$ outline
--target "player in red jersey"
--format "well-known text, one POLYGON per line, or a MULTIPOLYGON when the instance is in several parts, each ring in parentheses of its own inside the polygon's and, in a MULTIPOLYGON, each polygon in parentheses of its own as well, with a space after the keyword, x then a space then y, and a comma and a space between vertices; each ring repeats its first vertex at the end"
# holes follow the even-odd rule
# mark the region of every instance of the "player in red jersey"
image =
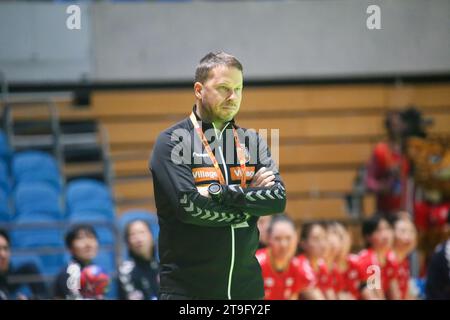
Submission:
POLYGON ((397 280, 398 274, 398 263, 392 250, 393 236, 393 231, 390 225, 386 219, 378 215, 375 215, 363 222, 362 231, 363 236, 366 242, 366 248, 359 253, 359 260, 361 271, 361 279, 365 287, 362 295, 364 299, 389 299, 396 300, 400 298, 400 293, 397 280))
POLYGON ((342 245, 343 245, 341 236, 338 231, 337 224, 336 222, 329 222, 324 225, 325 226, 327 241, 327 249, 324 258, 329 281, 326 285, 327 289, 325 289, 327 299, 332 300, 338 300, 338 294, 341 290, 343 286, 343 273, 339 269, 337 264, 337 260, 342 250, 342 245))
POLYGON ((361 278, 359 260, 358 256, 350 253, 352 242, 350 234, 346 228, 341 223, 333 223, 330 227, 338 234, 341 243, 340 250, 335 260, 334 278, 336 279, 334 289, 339 300, 354 300, 361 299, 360 286, 361 282, 361 278))
POLYGON ((326 299, 334 299, 335 297, 332 285, 332 278, 324 259, 327 253, 328 247, 327 233, 322 223, 316 222, 310 222, 312 223, 307 223, 302 226, 301 235, 301 247, 304 253, 298 256, 301 262, 310 264, 317 279, 317 286, 320 290, 325 298, 326 299))
POLYGON ((411 293, 409 285, 410 279, 410 266, 408 257, 416 247, 417 243, 417 230, 406 211, 402 216, 393 222, 394 234, 394 244, 393 249, 398 265, 397 279, 399 287, 401 299, 416 299, 415 295, 411 293))
POLYGON ((261 266, 264 282, 265 300, 286 300, 302 298, 307 299, 321 299, 322 297, 319 291, 315 288, 316 282, 315 276, 310 266, 300 261, 295 255, 298 242, 298 238, 293 221, 284 215, 280 215, 273 218, 268 229, 268 235, 269 247, 256 251, 256 256, 261 266))

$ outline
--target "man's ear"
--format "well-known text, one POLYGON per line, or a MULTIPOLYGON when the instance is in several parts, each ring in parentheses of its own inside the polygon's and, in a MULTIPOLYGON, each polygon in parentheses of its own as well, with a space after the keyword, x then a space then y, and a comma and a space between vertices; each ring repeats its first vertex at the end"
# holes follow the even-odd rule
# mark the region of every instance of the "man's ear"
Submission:
POLYGON ((203 88, 203 84, 199 82, 195 82, 194 87, 194 93, 196 97, 196 98, 201 100, 202 99, 202 95, 201 92, 203 88))

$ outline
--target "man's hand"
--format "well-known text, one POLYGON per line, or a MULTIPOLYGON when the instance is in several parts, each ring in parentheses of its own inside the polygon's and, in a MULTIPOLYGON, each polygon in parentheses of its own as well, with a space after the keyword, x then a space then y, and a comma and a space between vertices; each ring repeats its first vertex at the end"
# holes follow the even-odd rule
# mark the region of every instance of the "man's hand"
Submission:
MULTIPOLYGON (((262 167, 254 176, 249 186, 250 187, 270 187, 274 185, 276 183, 273 181, 275 178, 275 174, 274 176, 273 171, 269 170, 265 167, 262 167)), ((206 197, 210 198, 210 195, 208 191, 208 187, 206 186, 204 187, 197 187, 198 192, 203 196, 206 197)))
POLYGON ((203 196, 206 197, 210 198, 210 195, 208 191, 208 187, 197 187, 198 192, 203 196))
POLYGON ((270 187, 274 185, 276 183, 273 181, 275 178, 274 172, 269 170, 265 167, 263 167, 259 170, 258 170, 252 179, 251 184, 250 182, 250 187, 270 187))

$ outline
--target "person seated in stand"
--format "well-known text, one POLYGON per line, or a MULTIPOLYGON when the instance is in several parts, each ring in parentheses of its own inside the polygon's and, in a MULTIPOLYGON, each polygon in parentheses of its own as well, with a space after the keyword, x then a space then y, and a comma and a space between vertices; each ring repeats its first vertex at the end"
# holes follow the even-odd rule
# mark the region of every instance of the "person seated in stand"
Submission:
POLYGON ((66 235, 65 239, 66 245, 71 254, 71 260, 61 271, 58 275, 54 284, 54 297, 57 299, 103 299, 109 283, 109 276, 98 266, 93 264, 93 260, 96 258, 98 251, 98 237, 92 225, 82 224, 72 226, 66 235))
POLYGON ((360 289, 360 277, 359 259, 357 255, 350 253, 352 244, 351 235, 345 226, 338 222, 334 222, 329 226, 338 236, 341 242, 341 246, 335 260, 335 267, 333 275, 335 286, 334 286, 337 297, 340 300, 357 300, 361 298, 360 289))
POLYGON ((363 299, 377 299, 386 300, 384 299, 396 300, 400 299, 400 290, 398 284, 398 264, 394 253, 392 249, 394 235, 392 228, 388 221, 382 215, 376 214, 363 222, 362 229, 362 234, 366 243, 366 248, 359 253, 359 262, 361 270, 362 295, 363 299))
POLYGON ((143 220, 134 220, 127 225, 125 231, 125 238, 129 253, 129 259, 123 262, 119 268, 119 298, 125 300, 156 300, 159 289, 159 266, 156 257, 156 253, 154 241, 149 225, 143 220))
POLYGON ((331 277, 324 258, 326 257, 328 249, 328 242, 327 233, 323 223, 315 221, 303 224, 301 230, 301 241, 300 245, 303 252, 298 257, 302 265, 310 265, 317 280, 316 286, 321 292, 322 296, 326 299, 333 299, 335 295, 331 293, 333 289, 332 286, 331 277))
POLYGON ((398 213, 398 217, 392 223, 394 231, 394 239, 393 250, 396 260, 397 258, 398 270, 397 279, 400 292, 400 298, 403 300, 417 299, 416 295, 412 292, 410 284, 411 282, 409 255, 416 249, 417 243, 417 231, 415 226, 407 212, 398 213))
POLYGON ((10 241, 9 234, 4 230, 0 228, 0 300, 13 300, 17 299, 21 300, 34 299, 44 299, 48 298, 48 289, 37 267, 34 263, 30 262, 15 266, 10 262, 11 254, 10 241), (28 278, 32 277, 36 281, 30 281, 26 283, 14 281, 14 278, 24 276, 28 278), (28 296, 19 292, 20 288, 24 285, 28 287, 32 295, 28 296))
POLYGON ((320 291, 315 288, 316 281, 315 276, 309 264, 301 264, 298 258, 295 257, 296 249, 298 242, 298 237, 294 223, 290 218, 285 215, 274 216, 268 228, 268 239, 269 243, 267 248, 260 249, 256 252, 256 256, 261 266, 264 282, 265 296, 265 300, 296 300, 300 297, 304 299, 323 299, 320 291))

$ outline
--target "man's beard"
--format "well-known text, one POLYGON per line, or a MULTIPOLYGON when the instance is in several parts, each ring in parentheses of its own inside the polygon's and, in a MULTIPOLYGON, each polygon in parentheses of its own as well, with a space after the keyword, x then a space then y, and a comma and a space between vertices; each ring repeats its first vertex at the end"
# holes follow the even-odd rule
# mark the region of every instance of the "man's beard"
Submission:
POLYGON ((206 111, 208 119, 203 119, 211 122, 216 121, 231 121, 235 115, 235 111, 238 107, 234 104, 229 104, 225 102, 221 104, 218 106, 211 107, 211 105, 203 101, 202 102, 203 111, 206 111), (224 116, 223 113, 227 113, 224 116))

